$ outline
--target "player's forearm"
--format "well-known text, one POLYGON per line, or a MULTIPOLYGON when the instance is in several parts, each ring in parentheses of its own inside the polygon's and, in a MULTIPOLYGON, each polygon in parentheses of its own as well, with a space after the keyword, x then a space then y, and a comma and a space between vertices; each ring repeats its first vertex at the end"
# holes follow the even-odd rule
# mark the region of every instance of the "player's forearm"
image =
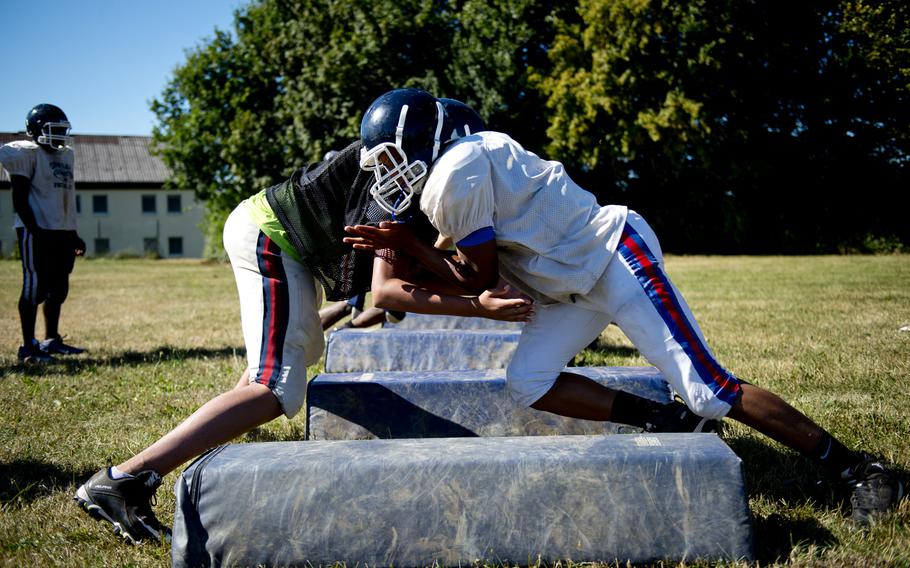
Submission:
POLYGON ((463 297, 458 295, 441 293, 435 290, 430 290, 413 283, 396 278, 386 279, 379 287, 374 286, 372 292, 374 305, 387 310, 404 311, 418 313, 465 316, 484 316, 476 297, 463 297))
POLYGON ((489 288, 494 287, 499 278, 497 273, 493 279, 487 275, 482 275, 469 265, 461 261, 459 256, 449 251, 443 251, 422 242, 416 241, 408 248, 407 252, 424 267, 438 277, 458 287, 461 293, 475 295, 489 288))

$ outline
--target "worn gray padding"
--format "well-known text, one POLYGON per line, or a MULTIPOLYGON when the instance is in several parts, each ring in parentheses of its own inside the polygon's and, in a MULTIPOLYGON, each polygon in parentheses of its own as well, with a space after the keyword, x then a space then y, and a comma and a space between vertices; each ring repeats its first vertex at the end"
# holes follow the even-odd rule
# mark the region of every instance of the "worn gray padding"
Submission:
POLYGON ((231 445, 211 452, 190 465, 177 480, 172 555, 174 567, 326 565, 344 561, 349 566, 463 566, 479 561, 523 565, 570 560, 574 562, 632 562, 752 559, 751 522, 740 459, 716 436, 708 434, 664 434, 652 435, 467 438, 307 442, 278 442, 231 445))
MULTIPOLYGON (((326 440, 374 438, 415 438, 469 436, 501 436, 591 434, 629 432, 630 428, 615 424, 568 418, 518 405, 511 398, 507 389, 504 369, 479 371, 394 372, 327 374, 317 376, 309 384, 307 402, 307 439, 326 440)), ((671 401, 670 387, 654 367, 578 367, 565 370, 586 376, 603 385, 662 402, 671 401)))
POLYGON ((520 330, 523 324, 516 322, 507 322, 478 317, 464 317, 448 315, 438 315, 414 313, 409 312, 404 320, 398 323, 387 322, 383 324, 383 329, 409 330, 451 330, 455 329, 462 330, 520 330))
MULTIPOLYGON (((501 369, 506 367, 514 352, 520 335, 520 330, 410 329, 384 328, 379 330, 343 329, 332 332, 327 341, 324 368, 327 373, 338 373, 376 371, 431 371, 455 369, 501 369)), ((458 318, 465 320, 479 318, 458 318)))

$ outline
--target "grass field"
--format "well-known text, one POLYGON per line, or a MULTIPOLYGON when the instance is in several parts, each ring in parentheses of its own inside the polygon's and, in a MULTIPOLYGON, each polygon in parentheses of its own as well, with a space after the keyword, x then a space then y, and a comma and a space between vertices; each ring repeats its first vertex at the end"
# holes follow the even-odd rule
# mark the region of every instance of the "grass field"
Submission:
MULTIPOLYGON (((71 297, 64 306, 61 331, 90 352, 41 368, 18 366, 14 353, 20 341, 16 307, 21 277, 18 263, 0 260, 0 401, 0 566, 169 566, 169 547, 162 545, 125 546, 103 525, 80 513, 70 498, 78 484, 101 466, 118 462, 146 446, 212 396, 234 385, 244 365, 236 292, 229 266, 191 261, 79 260, 71 281, 71 297)), ((910 464, 910 331, 900 331, 910 324, 910 255, 863 257, 669 257, 667 270, 686 296, 719 359, 736 374, 780 394, 848 444, 886 457, 907 480, 910 464)), ((910 566, 910 500, 904 499, 897 511, 865 532, 852 528, 836 490, 811 464, 765 438, 728 423, 723 438, 744 461, 755 524, 756 557, 760 566, 910 566)), ((584 351, 576 362, 587 365, 646 365, 616 328, 606 330, 596 348, 584 351)), ((292 421, 281 419, 263 429, 257 439, 301 440, 304 426, 299 417, 292 421)), ((168 524, 172 519, 174 474, 170 474, 159 492, 159 517, 168 524)))

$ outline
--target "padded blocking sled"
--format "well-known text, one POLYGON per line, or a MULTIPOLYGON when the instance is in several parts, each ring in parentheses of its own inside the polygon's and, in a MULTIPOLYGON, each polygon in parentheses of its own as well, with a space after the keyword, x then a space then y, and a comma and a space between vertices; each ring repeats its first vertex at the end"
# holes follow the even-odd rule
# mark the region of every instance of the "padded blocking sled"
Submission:
POLYGON ((463 317, 447 315, 438 315, 414 313, 409 312, 404 320, 398 323, 383 323, 383 329, 410 330, 451 330, 455 329, 462 330, 520 330, 523 324, 516 322, 508 322, 479 317, 463 317))
MULTIPOLYGON (((518 405, 511 398, 506 385, 505 370, 406 372, 327 374, 316 376, 308 385, 306 439, 326 440, 377 438, 408 438, 486 436, 508 436, 618 433, 631 431, 629 427, 616 424, 568 418, 518 405)), ((577 367, 568 370, 586 376, 604 385, 661 402, 670 402, 669 386, 654 367, 577 367)))
POLYGON ((385 328, 380 330, 344 329, 332 332, 327 341, 324 369, 328 373, 379 371, 432 371, 454 369, 501 369, 506 367, 514 352, 520 335, 520 330, 465 330, 459 329, 433 330, 385 328))
POLYGON ((344 561, 348 565, 389 566, 464 565, 479 561, 512 564, 554 563, 558 560, 620 562, 752 559, 750 518, 740 459, 717 437, 709 434, 663 434, 659 435, 428 439, 314 442, 278 442, 231 445, 213 451, 189 466, 174 485, 177 498, 172 545, 173 566, 326 565, 344 561))

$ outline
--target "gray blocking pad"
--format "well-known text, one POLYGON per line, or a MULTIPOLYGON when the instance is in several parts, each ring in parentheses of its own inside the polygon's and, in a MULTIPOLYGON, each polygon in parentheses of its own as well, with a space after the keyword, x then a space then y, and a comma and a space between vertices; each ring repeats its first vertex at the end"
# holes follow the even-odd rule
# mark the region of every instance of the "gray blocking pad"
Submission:
POLYGON ((452 369, 504 369, 514 353, 520 334, 519 330, 408 329, 384 328, 380 330, 343 329, 332 332, 327 341, 324 368, 327 373, 363 372, 368 371, 438 371, 452 369))
MULTIPOLYGON (((632 431, 629 427, 616 424, 568 418, 518 405, 512 399, 507 389, 504 369, 494 370, 325 374, 315 377, 308 386, 306 437, 311 440, 328 440, 382 438, 470 437, 622 433, 632 431)), ((669 386, 654 367, 576 367, 568 370, 588 377, 604 385, 657 401, 669 402, 671 397, 669 386)))
POLYGON ((383 323, 383 329, 407 330, 455 330, 520 330, 523 324, 516 322, 508 322, 479 317, 464 317, 448 315, 438 315, 414 313, 409 313, 400 323, 383 323))
POLYGON ((625 563, 752 559, 751 528, 741 461, 718 437, 707 434, 664 434, 656 435, 414 439, 397 440, 250 443, 221 447, 191 464, 177 480, 172 547, 173 566, 327 565, 345 561, 346 565, 411 567, 432 565, 463 566, 479 561, 524 565, 559 561, 625 563))

